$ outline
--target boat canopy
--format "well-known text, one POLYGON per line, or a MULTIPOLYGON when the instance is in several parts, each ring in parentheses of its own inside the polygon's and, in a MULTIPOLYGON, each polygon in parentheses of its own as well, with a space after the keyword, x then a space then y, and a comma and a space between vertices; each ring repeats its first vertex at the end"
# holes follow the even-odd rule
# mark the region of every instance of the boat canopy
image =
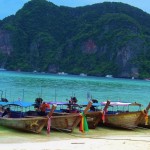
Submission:
POLYGON ((49 102, 45 102, 52 105, 54 104, 61 105, 68 105, 70 103, 64 102, 56 102, 53 101, 49 102))
POLYGON ((19 101, 16 101, 12 102, 5 102, 5 105, 2 106, 6 106, 9 105, 10 106, 11 105, 16 106, 25 107, 26 108, 27 107, 34 106, 34 103, 32 102, 19 101))
MULTIPOLYGON (((143 105, 141 104, 136 102, 132 103, 126 102, 112 101, 110 102, 110 106, 137 106, 141 107, 143 105)), ((101 105, 106 105, 107 102, 105 101, 106 102, 101 102, 101 105)))
POLYGON ((49 102, 45 102, 51 105, 55 104, 58 105, 63 106, 64 105, 69 106, 80 107, 80 105, 75 103, 61 102, 56 102, 53 101, 49 102))
MULTIPOLYGON (((116 101, 115 103, 114 101, 112 102, 111 100, 110 105, 111 106, 128 106, 132 104, 133 103, 124 102, 120 102, 116 101)), ((107 101, 103 102, 101 102, 101 105, 106 105, 107 101)))
MULTIPOLYGON (((101 103, 92 103, 92 106, 97 107, 102 106, 101 103)), ((84 103, 80 103, 79 105, 85 107, 87 106, 89 102, 82 102, 84 103)))
POLYGON ((0 106, 4 106, 7 105, 8 102, 0 102, 0 106))

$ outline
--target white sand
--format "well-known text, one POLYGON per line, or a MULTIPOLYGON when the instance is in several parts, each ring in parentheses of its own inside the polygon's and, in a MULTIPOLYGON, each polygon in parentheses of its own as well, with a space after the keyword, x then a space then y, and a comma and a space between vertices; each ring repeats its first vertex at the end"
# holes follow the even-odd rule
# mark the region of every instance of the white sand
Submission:
POLYGON ((150 136, 138 135, 130 135, 128 136, 110 136, 93 138, 79 138, 68 140, 63 140, 44 142, 39 142, 33 143, 35 142, 27 143, 19 143, 11 144, 13 143, 5 144, 0 143, 0 149, 3 150, 33 150, 31 149, 38 150, 81 150, 79 149, 86 150, 150 150, 150 136))

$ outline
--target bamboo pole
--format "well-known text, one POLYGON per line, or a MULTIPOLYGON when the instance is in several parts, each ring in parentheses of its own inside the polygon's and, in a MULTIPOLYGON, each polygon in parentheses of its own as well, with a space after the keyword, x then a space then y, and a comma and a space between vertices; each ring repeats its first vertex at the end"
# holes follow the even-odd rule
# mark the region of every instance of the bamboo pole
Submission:
POLYGON ((109 107, 110 103, 111 102, 107 100, 107 102, 103 110, 104 111, 106 112, 108 107, 109 107))
POLYGON ((93 103, 94 102, 90 101, 89 102, 84 111, 83 110, 84 114, 86 114, 88 110, 89 110, 93 103))
POLYGON ((146 109, 147 114, 150 108, 150 102, 146 108, 146 109))
POLYGON ((50 118, 55 110, 57 106, 58 105, 54 104, 53 103, 51 111, 49 112, 47 116, 50 118))

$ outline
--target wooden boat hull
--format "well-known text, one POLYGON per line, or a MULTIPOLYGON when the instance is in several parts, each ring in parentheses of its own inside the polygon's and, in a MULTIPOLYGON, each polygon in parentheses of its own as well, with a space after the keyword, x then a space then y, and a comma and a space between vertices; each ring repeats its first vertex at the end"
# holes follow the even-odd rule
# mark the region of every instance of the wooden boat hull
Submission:
POLYGON ((80 114, 75 114, 77 113, 73 114, 65 114, 65 115, 63 114, 62 116, 61 112, 59 116, 58 113, 56 116, 52 116, 51 119, 51 129, 54 129, 60 131, 72 132, 76 126, 80 123, 81 119, 80 114))
POLYGON ((102 116, 102 112, 100 111, 90 111, 92 112, 87 112, 86 115, 87 120, 89 129, 95 129, 98 125, 101 120, 102 116))
POLYGON ((108 126, 118 127, 119 128, 132 129, 136 128, 138 126, 142 112, 143 111, 139 111, 135 112, 127 112, 115 114, 106 114, 105 119, 106 117, 105 122, 104 124, 108 126))
POLYGON ((29 132, 40 133, 41 131, 44 127, 47 122, 48 119, 43 117, 39 117, 25 118, 2 118, 1 116, 0 121, 0 125, 3 126, 4 126, 16 129, 27 131, 29 132))

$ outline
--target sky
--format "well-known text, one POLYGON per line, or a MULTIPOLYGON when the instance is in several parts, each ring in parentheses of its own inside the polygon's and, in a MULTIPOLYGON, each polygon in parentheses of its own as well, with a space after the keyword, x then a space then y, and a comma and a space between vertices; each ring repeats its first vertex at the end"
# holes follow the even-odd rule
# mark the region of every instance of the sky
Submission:
MULTIPOLYGON (((125 3, 138 8, 141 9, 146 12, 150 14, 150 0, 47 0, 55 4, 56 5, 60 6, 60 5, 64 6, 73 7, 83 6, 90 5, 97 3, 102 3, 107 1, 108 2, 120 2, 125 3)), ((29 1, 30 0, 0 0, 0 20, 4 19, 4 18, 14 14, 20 9, 22 8, 25 3, 29 1)))

